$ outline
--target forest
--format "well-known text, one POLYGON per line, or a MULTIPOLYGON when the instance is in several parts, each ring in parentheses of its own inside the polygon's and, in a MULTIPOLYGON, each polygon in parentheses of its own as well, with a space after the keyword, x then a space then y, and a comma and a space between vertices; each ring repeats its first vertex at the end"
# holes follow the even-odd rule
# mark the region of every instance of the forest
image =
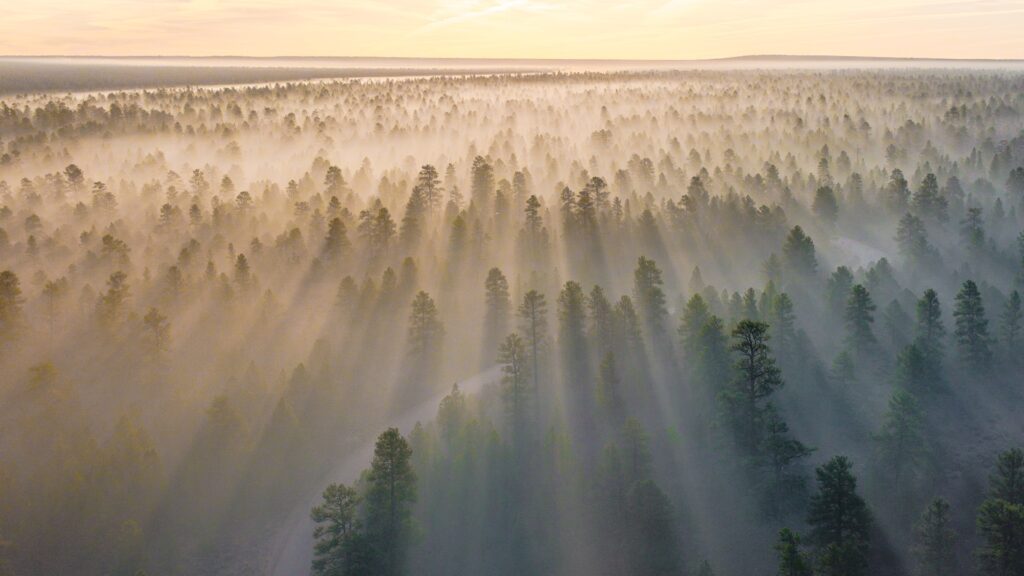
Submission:
POLYGON ((239 86, 124 88, 78 93, 32 92, 0 96, 0 575, 631 576, 1022 576, 1024 568, 1024 72, 1008 68, 801 67, 765 70, 505 72, 407 77, 280 79, 239 86))

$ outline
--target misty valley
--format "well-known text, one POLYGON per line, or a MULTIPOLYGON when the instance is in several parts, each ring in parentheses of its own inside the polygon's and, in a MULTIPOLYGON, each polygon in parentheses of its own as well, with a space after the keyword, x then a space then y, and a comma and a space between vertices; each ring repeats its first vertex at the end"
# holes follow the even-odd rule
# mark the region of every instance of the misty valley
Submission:
MULTIPOLYGON (((1024 72, 1009 67, 803 67, 798 63, 766 69, 502 71, 346 78, 279 69, 259 84, 260 67, 236 74, 237 86, 149 86, 137 70, 109 88, 100 77, 75 80, 83 92, 10 91, 0 97, 0 575, 633 576, 891 576, 1024 576, 1024 72)), ((181 85, 174 68, 160 82, 181 85)))

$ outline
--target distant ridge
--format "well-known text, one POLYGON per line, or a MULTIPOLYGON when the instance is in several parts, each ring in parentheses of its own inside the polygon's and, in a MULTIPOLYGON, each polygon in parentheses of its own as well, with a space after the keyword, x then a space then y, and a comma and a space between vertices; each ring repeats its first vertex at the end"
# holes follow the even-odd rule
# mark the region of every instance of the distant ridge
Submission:
POLYGON ((747 55, 713 59, 671 60, 446 58, 389 57, 199 56, 0 56, 0 95, 36 93, 79 92, 195 86, 242 85, 322 79, 367 78, 563 72, 667 71, 706 70, 813 70, 894 69, 939 69, 972 68, 980 70, 1024 70, 1024 60, 949 59, 812 55, 747 55))
POLYGON ((989 63, 1024 63, 1024 58, 953 58, 931 57, 841 55, 816 54, 805 55, 791 54, 750 54, 710 58, 647 58, 523 58, 384 56, 322 56, 281 55, 273 56, 214 55, 191 56, 187 55, 6 55, 0 54, 0 59, 35 60, 57 60, 152 61, 168 60, 185 61, 208 61, 225 60, 255 62, 296 61, 319 62, 427 62, 462 63, 516 63, 531 62, 548 64, 555 63, 599 63, 622 64, 627 63, 692 64, 699 63, 765 61, 780 62, 810 61, 879 62, 909 61, 914 62, 989 63))

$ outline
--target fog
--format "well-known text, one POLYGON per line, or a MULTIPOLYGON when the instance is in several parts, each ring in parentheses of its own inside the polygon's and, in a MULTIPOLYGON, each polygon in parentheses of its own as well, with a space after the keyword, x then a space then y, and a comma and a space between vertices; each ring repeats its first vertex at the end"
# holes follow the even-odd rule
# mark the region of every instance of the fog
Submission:
POLYGON ((1020 293, 1024 286, 1024 75, 1015 63, 767 59, 699 66, 501 61, 359 61, 208 62, 2 61, 15 80, 0 91, 0 226, 0 574, 651 574, 1021 574, 1024 443, 1024 361, 1020 293))

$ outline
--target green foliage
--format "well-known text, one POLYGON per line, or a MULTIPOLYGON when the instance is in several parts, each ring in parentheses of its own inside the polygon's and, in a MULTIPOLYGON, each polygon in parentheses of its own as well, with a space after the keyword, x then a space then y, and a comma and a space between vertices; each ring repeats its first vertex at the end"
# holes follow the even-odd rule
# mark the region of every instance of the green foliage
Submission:
POLYGON ((991 476, 989 496, 980 507, 977 518, 977 526, 983 542, 977 553, 983 574, 994 576, 1009 576, 1024 573, 1024 453, 1019 449, 1013 449, 999 455, 996 472, 991 476))
POLYGON ((508 336, 499 347, 497 360, 503 373, 502 382, 505 407, 513 432, 513 438, 518 439, 523 432, 527 418, 527 406, 529 399, 529 370, 528 355, 525 341, 518 334, 514 333, 508 336))
POLYGON ((915 573, 919 576, 953 576, 958 574, 955 552, 956 535, 951 526, 950 505, 944 499, 938 498, 931 502, 922 514, 915 527, 913 552, 915 560, 915 573))
POLYGON ((801 541, 800 536, 789 529, 785 528, 780 531, 779 540, 775 547, 779 557, 779 563, 778 576, 813 576, 811 562, 806 553, 801 550, 801 541))
POLYGON ((768 346, 768 324, 743 319, 732 332, 733 342, 731 349, 738 358, 734 366, 735 378, 721 395, 727 411, 726 417, 735 431, 737 444, 743 453, 749 458, 757 457, 765 440, 770 409, 766 404, 768 397, 784 384, 779 370, 768 346))
POLYGON ((992 355, 988 330, 988 322, 980 293, 976 284, 968 279, 963 285, 956 297, 954 315, 956 326, 954 333, 956 338, 961 360, 967 368, 977 371, 986 371, 990 366, 992 355))
POLYGON ((783 247, 783 257, 786 268, 798 277, 812 276, 817 270, 817 261, 814 244, 811 238, 805 234, 801 226, 795 226, 790 232, 783 247))
POLYGON ((811 539, 817 551, 818 573, 824 576, 857 576, 865 574, 868 566, 869 532, 872 522, 866 503, 856 492, 857 482, 852 473, 852 465, 848 459, 842 456, 837 456, 816 470, 818 493, 811 498, 808 522, 812 529, 811 539))
POLYGON ((416 475, 411 464, 412 449, 396 428, 390 428, 378 437, 371 466, 366 476, 368 486, 366 492, 366 528, 374 549, 379 558, 381 575, 396 575, 402 573, 406 553, 411 542, 412 530, 412 505, 417 498, 416 475))
POLYGON ((845 313, 845 323, 847 331, 847 344, 855 354, 865 354, 873 350, 877 342, 871 327, 874 320, 873 314, 876 308, 868 291, 862 284, 853 285, 847 301, 845 313))
POLYGON ((646 328, 654 335, 659 335, 663 332, 665 320, 667 315, 666 300, 662 287, 662 275, 654 261, 641 256, 634 272, 633 298, 644 320, 646 328))
POLYGON ((313 508, 311 514, 313 520, 317 525, 314 531, 315 542, 312 569, 315 576, 353 576, 373 573, 374 560, 365 537, 361 532, 362 527, 358 517, 358 507, 361 501, 356 490, 343 484, 331 484, 323 492, 323 503, 313 508))

